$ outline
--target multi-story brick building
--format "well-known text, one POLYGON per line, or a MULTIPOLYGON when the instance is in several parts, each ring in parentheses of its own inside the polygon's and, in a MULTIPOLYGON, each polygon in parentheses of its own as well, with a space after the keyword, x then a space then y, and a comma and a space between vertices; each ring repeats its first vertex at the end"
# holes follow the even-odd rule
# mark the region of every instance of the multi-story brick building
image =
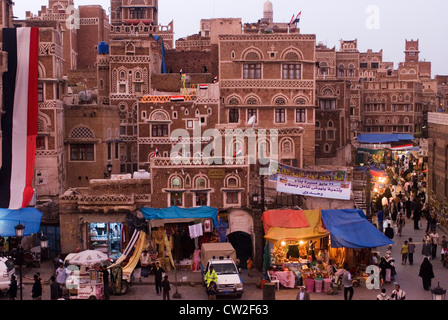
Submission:
POLYGON ((436 210, 441 226, 448 230, 448 143, 448 113, 444 112, 430 112, 428 115, 428 122, 429 128, 428 133, 429 137, 428 142, 429 146, 428 147, 428 169, 428 182, 427 186, 431 207, 436 210))

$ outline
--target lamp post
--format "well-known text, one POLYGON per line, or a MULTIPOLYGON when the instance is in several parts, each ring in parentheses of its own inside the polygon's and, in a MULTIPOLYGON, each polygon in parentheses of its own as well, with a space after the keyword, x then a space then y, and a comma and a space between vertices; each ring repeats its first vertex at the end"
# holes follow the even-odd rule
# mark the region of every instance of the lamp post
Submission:
POLYGON ((432 300, 445 300, 445 298, 446 290, 440 287, 440 283, 438 283, 438 285, 435 289, 431 289, 432 296, 432 300))
POLYGON ((19 224, 14 227, 15 229, 15 233, 16 237, 19 241, 16 253, 16 263, 18 264, 19 268, 20 289, 20 300, 23 300, 23 286, 22 279, 23 281, 22 273, 22 269, 24 258, 24 251, 22 245, 21 246, 22 239, 24 235, 25 226, 23 225, 19 222, 19 224))

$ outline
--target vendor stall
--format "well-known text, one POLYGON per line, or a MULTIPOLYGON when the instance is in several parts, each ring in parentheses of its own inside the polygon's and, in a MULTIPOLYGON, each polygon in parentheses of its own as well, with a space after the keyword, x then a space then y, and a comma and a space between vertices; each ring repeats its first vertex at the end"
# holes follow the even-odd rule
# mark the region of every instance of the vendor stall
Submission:
POLYGON ((160 209, 154 208, 142 208, 141 211, 143 215, 149 222, 150 235, 148 252, 149 250, 153 262, 157 259, 165 270, 169 271, 172 267, 177 269, 199 271, 196 256, 196 251, 203 242, 219 242, 219 237, 216 228, 218 225, 217 209, 204 206, 195 208, 186 208, 172 207, 160 209))
POLYGON ((269 264, 266 271, 270 277, 275 277, 283 287, 292 288, 306 284, 308 279, 313 280, 317 279, 321 280, 325 277, 329 277, 329 272, 328 249, 328 240, 329 232, 322 226, 322 222, 319 210, 310 210, 306 211, 298 210, 271 210, 264 213, 262 218, 266 234, 265 237, 268 240, 266 254, 269 254, 269 264))

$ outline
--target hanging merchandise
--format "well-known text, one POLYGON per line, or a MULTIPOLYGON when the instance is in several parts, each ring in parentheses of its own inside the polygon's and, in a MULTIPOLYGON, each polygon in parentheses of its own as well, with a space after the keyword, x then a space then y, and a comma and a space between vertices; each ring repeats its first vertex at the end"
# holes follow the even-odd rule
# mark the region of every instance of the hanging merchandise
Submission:
POLYGON ((175 264, 173 259, 171 247, 168 238, 167 234, 165 231, 164 238, 165 246, 167 254, 169 258, 170 262, 174 269, 175 269, 175 264))
POLYGON ((202 223, 198 223, 200 224, 197 224, 189 226, 189 231, 191 239, 201 237, 199 236, 203 236, 203 230, 202 223))

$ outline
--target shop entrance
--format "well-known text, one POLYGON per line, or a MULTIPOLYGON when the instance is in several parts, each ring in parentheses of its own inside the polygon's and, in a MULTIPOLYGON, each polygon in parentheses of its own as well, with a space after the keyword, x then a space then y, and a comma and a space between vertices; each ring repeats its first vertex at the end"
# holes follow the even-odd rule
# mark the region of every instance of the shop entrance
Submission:
POLYGON ((90 223, 90 250, 96 250, 108 254, 110 258, 114 259, 118 259, 121 255, 122 249, 122 231, 123 225, 120 223, 90 223))
POLYGON ((252 236, 246 232, 239 231, 231 233, 227 236, 229 241, 235 249, 237 257, 240 261, 240 267, 246 269, 247 267, 247 261, 250 256, 252 258, 253 247, 252 242, 252 236))

